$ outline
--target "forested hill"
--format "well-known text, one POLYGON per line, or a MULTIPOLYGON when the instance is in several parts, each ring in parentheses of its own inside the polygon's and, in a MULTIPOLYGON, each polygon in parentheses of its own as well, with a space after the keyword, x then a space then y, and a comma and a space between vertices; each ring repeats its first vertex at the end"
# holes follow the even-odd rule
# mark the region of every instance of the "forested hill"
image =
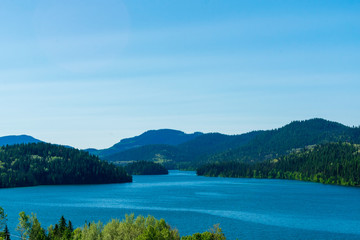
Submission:
POLYGON ((114 162, 120 162, 139 161, 144 160, 162 163, 168 168, 195 168, 207 162, 228 161, 253 162, 258 162, 283 156, 296 149, 302 148, 309 145, 320 144, 331 142, 345 141, 355 143, 360 143, 360 128, 356 127, 348 127, 338 123, 316 118, 303 121, 295 121, 283 127, 277 129, 264 131, 255 131, 239 135, 226 135, 218 133, 213 133, 203 134, 183 143, 174 146, 153 144, 130 149, 114 154, 105 157, 104 159, 114 162))
POLYGON ((237 162, 224 162, 210 163, 197 169, 197 175, 212 176, 232 177, 261 178, 290 179, 318 182, 328 184, 334 184, 350 186, 360 186, 360 145, 345 143, 329 143, 321 145, 308 147, 278 159, 274 159, 254 164, 237 162))
POLYGON ((109 156, 130 149, 147 145, 162 144, 174 146, 191 140, 203 134, 201 132, 196 132, 191 134, 187 134, 181 131, 169 129, 162 129, 158 130, 150 130, 138 136, 130 138, 123 139, 118 143, 111 147, 107 149, 100 150, 92 149, 87 149, 86 151, 90 152, 90 153, 106 159, 109 156))
POLYGON ((213 133, 203 134, 191 140, 175 146, 160 144, 147 145, 127 150, 105 157, 106 160, 117 163, 137 161, 151 161, 161 163, 169 169, 188 168, 194 168, 205 161, 212 154, 224 151, 230 148, 234 148, 245 145, 261 132, 254 132, 238 135, 226 135, 218 133, 213 133))
POLYGON ((355 143, 360 143, 360 127, 348 127, 338 123, 329 121, 322 119, 311 119, 304 121, 295 121, 281 128, 273 130, 265 131, 259 134, 245 145, 235 149, 230 149, 221 153, 212 156, 208 158, 208 162, 226 161, 256 162, 279 157, 285 155, 298 148, 303 148, 308 145, 321 144, 331 142, 345 141, 355 143))
POLYGON ((12 136, 8 136, 0 137, 0 146, 12 145, 16 144, 29 143, 36 143, 41 142, 41 141, 30 136, 26 135, 10 135, 12 136))
POLYGON ((125 168, 128 173, 132 175, 164 175, 168 174, 168 170, 162 165, 161 164, 148 161, 136 161, 138 162, 134 162, 127 165, 126 166, 125 168))
POLYGON ((132 178, 125 172, 124 168, 116 166, 105 161, 100 160, 98 157, 91 155, 87 152, 58 145, 43 143, 31 143, 29 144, 24 144, 8 146, 0 148, 0 187, 17 187, 24 186, 47 185, 72 184, 91 184, 114 183, 131 182, 132 178))

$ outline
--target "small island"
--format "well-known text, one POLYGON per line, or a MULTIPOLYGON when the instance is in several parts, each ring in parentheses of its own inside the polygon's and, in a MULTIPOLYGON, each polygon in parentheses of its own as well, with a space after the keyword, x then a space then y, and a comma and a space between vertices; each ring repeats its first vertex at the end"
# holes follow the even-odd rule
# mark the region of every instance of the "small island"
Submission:
POLYGON ((91 155, 87 152, 72 148, 63 146, 45 143, 31 143, 29 144, 20 144, 2 147, 0 149, 0 188, 19 187, 43 185, 83 184, 96 184, 132 182, 132 177, 126 173, 125 168, 100 160, 97 156, 91 155))
POLYGON ((168 170, 162 165, 161 164, 149 161, 136 161, 138 162, 134 162, 127 165, 126 166, 125 168, 128 173, 132 175, 164 175, 168 174, 168 170))

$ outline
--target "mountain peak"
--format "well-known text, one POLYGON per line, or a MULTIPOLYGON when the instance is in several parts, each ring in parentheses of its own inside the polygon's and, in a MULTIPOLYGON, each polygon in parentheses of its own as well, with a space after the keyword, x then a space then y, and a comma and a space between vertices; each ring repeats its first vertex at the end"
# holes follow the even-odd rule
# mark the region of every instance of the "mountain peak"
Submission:
POLYGON ((119 152, 133 148, 154 144, 162 144, 175 146, 193 139, 203 134, 203 133, 199 132, 191 133, 193 134, 188 134, 178 130, 168 129, 159 129, 157 130, 149 130, 135 137, 122 139, 122 140, 108 149, 100 150, 90 150, 91 153, 101 156, 107 156, 119 152))
POLYGON ((34 143, 43 142, 39 140, 28 135, 10 135, 8 136, 0 137, 0 146, 11 145, 26 143, 34 143))
POLYGON ((303 120, 293 121, 287 125, 286 125, 282 128, 299 128, 299 129, 303 128, 321 130, 327 130, 331 129, 332 130, 336 129, 339 130, 347 128, 346 126, 337 122, 335 122, 327 120, 320 118, 311 118, 313 119, 303 120))

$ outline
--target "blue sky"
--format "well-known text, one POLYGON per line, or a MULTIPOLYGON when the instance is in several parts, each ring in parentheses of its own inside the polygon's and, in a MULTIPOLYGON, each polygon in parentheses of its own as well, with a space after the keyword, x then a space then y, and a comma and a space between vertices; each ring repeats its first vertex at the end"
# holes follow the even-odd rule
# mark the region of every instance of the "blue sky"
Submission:
POLYGON ((2 0, 0 6, 0 98, 1 103, 0 135, 27 134, 48 142, 70 145, 80 148, 102 148, 109 147, 123 138, 138 135, 149 129, 172 128, 190 133, 196 131, 238 134, 254 130, 278 128, 292 121, 320 117, 352 126, 360 126, 360 1, 311 0, 287 1, 271 0, 263 1, 183 0, 179 1, 159 0, 100 0, 72 1, 42 0, 24 1, 2 0))

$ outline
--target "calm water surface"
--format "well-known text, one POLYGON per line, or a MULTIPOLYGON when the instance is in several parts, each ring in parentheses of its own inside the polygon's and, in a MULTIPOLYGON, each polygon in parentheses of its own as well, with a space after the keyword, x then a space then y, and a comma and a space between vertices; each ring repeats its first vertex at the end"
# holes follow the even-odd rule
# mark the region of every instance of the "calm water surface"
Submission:
POLYGON ((181 235, 185 235, 208 230, 214 224, 219 223, 228 239, 360 239, 360 188, 333 186, 295 181, 198 177, 192 172, 171 171, 168 176, 134 176, 134 183, 122 184, 62 186, 45 186, 9 189, 0 189, 0 204, 5 210, 8 215, 10 229, 14 234, 19 211, 24 211, 28 214, 35 212, 44 227, 57 222, 62 215, 69 219, 77 226, 82 226, 85 221, 101 221, 106 223, 112 218, 122 219, 124 215, 132 213, 146 215, 153 215, 157 218, 162 218, 178 229, 181 235))

